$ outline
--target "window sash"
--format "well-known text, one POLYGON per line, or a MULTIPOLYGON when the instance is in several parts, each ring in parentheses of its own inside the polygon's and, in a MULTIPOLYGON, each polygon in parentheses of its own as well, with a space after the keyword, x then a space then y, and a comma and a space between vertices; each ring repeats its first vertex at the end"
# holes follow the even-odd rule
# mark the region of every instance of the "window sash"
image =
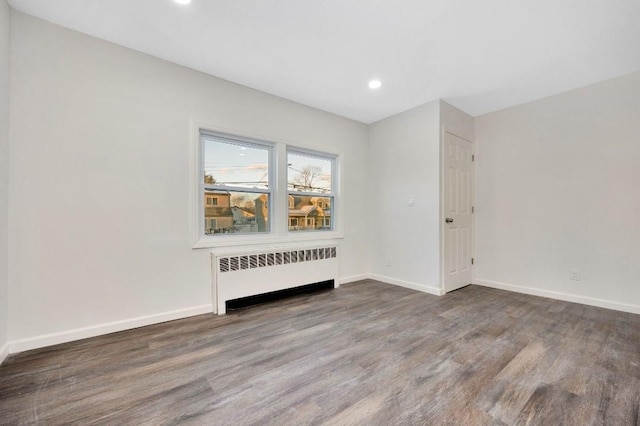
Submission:
POLYGON ((330 154, 317 151, 309 150, 293 147, 287 147, 286 153, 287 155, 287 164, 289 164, 289 154, 321 160, 328 161, 330 162, 331 174, 331 185, 326 192, 322 191, 305 191, 289 189, 290 168, 287 166, 287 180, 286 184, 288 193, 292 195, 301 195, 305 196, 309 195, 316 196, 322 195, 331 196, 335 196, 337 183, 336 163, 337 156, 330 154))
POLYGON ((242 192, 246 193, 267 194, 271 194, 274 192, 272 189, 250 188, 240 187, 236 186, 218 185, 204 184, 202 188, 204 191, 219 192, 242 192))
POLYGON ((332 192, 325 193, 319 192, 294 191, 287 191, 288 195, 297 196, 308 196, 322 198, 328 198, 335 197, 335 194, 332 192))
POLYGON ((274 156, 275 144, 259 140, 233 135, 221 133, 200 129, 200 136, 199 140, 200 146, 200 183, 205 186, 205 189, 209 189, 250 192, 271 193, 276 185, 276 176, 274 156), (220 184, 210 184, 204 183, 205 169, 205 140, 208 140, 225 144, 256 149, 261 149, 266 150, 268 155, 267 164, 268 184, 266 188, 257 188, 220 184))
POLYGON ((274 220, 273 211, 273 204, 275 197, 276 175, 274 155, 275 145, 267 142, 233 135, 200 129, 199 135, 200 153, 200 157, 199 161, 200 165, 199 175, 200 185, 200 206, 199 213, 201 226, 200 231, 201 236, 216 238, 223 236, 245 236, 249 234, 241 232, 211 235, 206 233, 206 219, 204 215, 205 209, 207 205, 204 198, 206 192, 211 192, 232 193, 236 192, 258 194, 264 194, 268 195, 267 209, 268 225, 266 231, 255 232, 249 233, 255 236, 272 234, 273 230, 272 221, 274 220), (268 183, 266 188, 258 188, 221 184, 213 184, 204 182, 206 168, 205 167, 205 141, 214 141, 222 144, 226 144, 257 149, 263 149, 267 151, 267 163, 268 183))
MULTIPOLYGON (((329 220, 325 217, 301 218, 305 223, 302 226, 306 229, 290 229, 300 227, 300 219, 297 226, 291 225, 289 221, 288 234, 296 234, 302 232, 309 232, 311 233, 336 231, 334 226, 336 210, 335 206, 337 181, 336 165, 337 156, 320 152, 287 147, 287 164, 289 164, 289 154, 316 159, 330 161, 331 185, 326 192, 320 191, 309 191, 293 190, 289 188, 291 170, 287 166, 287 195, 292 196, 320 198, 325 198, 329 199, 329 209, 321 208, 329 213, 329 220), (324 228, 328 222, 328 229, 324 228)), ((290 217, 290 212, 292 209, 289 205, 287 211, 287 216, 290 217)))

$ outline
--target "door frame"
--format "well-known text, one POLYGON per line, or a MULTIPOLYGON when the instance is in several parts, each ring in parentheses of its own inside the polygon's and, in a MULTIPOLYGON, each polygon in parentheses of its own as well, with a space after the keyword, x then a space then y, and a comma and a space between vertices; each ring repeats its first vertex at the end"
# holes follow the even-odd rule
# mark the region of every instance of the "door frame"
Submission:
MULTIPOLYGON (((445 187, 444 182, 445 172, 444 168, 446 151, 445 142, 445 135, 447 133, 471 143, 471 154, 475 157, 476 153, 476 145, 475 141, 459 134, 442 124, 440 135, 440 161, 439 165, 440 171, 440 196, 439 202, 440 206, 439 213, 440 224, 439 229, 440 251, 440 292, 442 295, 446 294, 445 289, 445 231, 445 187)), ((475 260, 476 246, 476 216, 475 212, 476 202, 476 177, 477 171, 475 158, 472 163, 471 181, 471 203, 473 210, 471 217, 471 237, 470 250, 472 258, 475 260)), ((472 283, 475 279, 475 262, 471 266, 471 275, 472 283)))

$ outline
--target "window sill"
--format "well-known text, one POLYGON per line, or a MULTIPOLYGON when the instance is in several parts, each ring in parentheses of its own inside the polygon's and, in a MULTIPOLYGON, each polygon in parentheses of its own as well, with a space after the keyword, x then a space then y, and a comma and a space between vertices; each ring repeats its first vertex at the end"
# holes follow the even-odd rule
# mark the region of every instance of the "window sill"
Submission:
POLYGON ((290 234, 282 236, 275 236, 273 235, 258 237, 251 235, 227 235, 211 237, 203 237, 193 244, 192 249, 232 247, 277 245, 287 243, 317 242, 335 240, 344 238, 343 234, 333 231, 326 232, 300 232, 300 234, 290 234))

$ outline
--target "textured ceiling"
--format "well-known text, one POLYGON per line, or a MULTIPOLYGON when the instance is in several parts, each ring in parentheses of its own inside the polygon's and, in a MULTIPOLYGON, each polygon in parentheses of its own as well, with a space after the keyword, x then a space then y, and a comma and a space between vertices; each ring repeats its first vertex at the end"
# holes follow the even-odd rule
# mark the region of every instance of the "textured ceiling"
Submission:
POLYGON ((621 75, 640 70, 640 0, 401 0, 193 0, 191 5, 181 6, 170 0, 9 0, 12 8, 58 24, 219 77, 340 115, 369 123, 433 100, 440 98, 475 116, 621 75), (366 84, 374 77, 384 82, 378 91, 371 91, 366 84))

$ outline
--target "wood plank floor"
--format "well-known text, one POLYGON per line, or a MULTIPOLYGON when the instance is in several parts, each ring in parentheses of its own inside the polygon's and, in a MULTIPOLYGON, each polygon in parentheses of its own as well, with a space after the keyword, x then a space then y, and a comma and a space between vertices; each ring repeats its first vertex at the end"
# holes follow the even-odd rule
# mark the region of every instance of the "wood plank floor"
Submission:
POLYGON ((525 425, 639 425, 640 389, 640 316, 475 286, 437 297, 373 281, 364 281, 319 294, 301 296, 228 314, 224 317, 205 315, 13 355, 0 366, 0 424, 91 424, 298 425, 302 424, 427 425, 525 425))

